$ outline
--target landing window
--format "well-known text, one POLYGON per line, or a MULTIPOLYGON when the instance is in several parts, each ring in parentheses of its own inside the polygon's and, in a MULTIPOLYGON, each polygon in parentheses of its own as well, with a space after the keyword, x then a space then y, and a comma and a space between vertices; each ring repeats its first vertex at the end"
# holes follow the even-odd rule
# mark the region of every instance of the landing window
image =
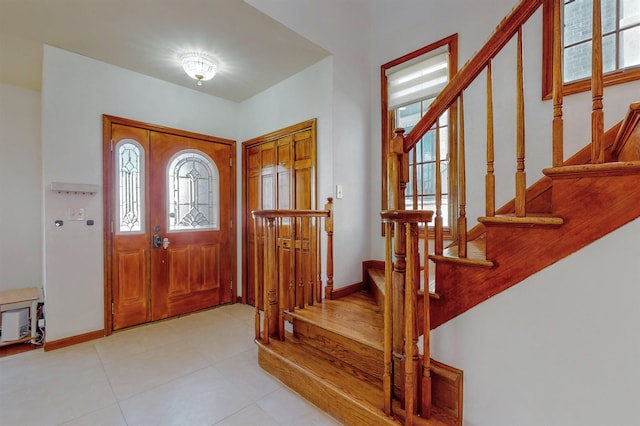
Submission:
MULTIPOLYGON (((440 41, 383 65, 381 71, 382 78, 383 126, 383 164, 383 209, 387 208, 386 204, 387 188, 386 163, 389 140, 393 137, 394 128, 405 128, 405 135, 409 133, 426 112, 429 106, 445 86, 457 69, 457 34, 440 41)), ((436 210, 436 165, 439 160, 442 191, 442 203, 441 208, 444 226, 448 232, 456 210, 450 187, 450 166, 456 151, 451 149, 452 143, 449 130, 450 124, 450 115, 447 111, 439 120, 438 125, 427 132, 409 153, 409 179, 405 191, 404 208, 408 210, 436 210), (440 157, 436 159, 436 143, 439 139, 440 157)))
MULTIPOLYGON (((604 85, 607 86, 640 79, 640 0, 602 0, 601 6, 603 36, 602 40, 604 85)), ((564 94, 569 94, 590 90, 591 65, 593 0, 563 0, 563 48, 564 64, 563 68, 564 94)), ((552 89, 553 9, 553 0, 545 0, 544 8, 543 51, 544 58, 543 97, 549 99, 552 89)))

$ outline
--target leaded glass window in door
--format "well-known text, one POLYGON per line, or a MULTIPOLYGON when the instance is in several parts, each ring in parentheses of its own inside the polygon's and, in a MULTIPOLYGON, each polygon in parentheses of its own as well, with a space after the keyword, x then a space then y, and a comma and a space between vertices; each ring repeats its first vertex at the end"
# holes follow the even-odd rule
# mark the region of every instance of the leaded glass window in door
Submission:
POLYGON ((116 200, 118 226, 117 227, 117 233, 121 234, 128 233, 138 233, 143 232, 144 224, 144 151, 141 145, 132 139, 125 139, 118 143, 115 150, 116 156, 116 174, 117 202, 116 200))
POLYGON ((168 231, 212 229, 219 229, 219 177, 217 165, 208 156, 201 152, 193 150, 184 150, 176 154, 170 162, 167 171, 168 231))

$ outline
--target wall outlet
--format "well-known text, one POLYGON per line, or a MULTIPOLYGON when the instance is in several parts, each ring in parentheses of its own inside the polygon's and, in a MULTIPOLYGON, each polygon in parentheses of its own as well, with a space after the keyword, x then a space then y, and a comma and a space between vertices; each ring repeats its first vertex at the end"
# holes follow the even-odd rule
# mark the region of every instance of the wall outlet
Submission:
POLYGON ((85 209, 83 208, 69 208, 68 211, 68 218, 69 220, 80 221, 84 221, 85 219, 85 209))

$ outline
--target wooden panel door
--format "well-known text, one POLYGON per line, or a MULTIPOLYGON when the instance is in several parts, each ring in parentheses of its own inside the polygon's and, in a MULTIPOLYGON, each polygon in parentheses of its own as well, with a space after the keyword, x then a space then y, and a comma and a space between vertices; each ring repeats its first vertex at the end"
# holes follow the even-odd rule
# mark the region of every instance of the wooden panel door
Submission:
MULTIPOLYGON (((257 302, 262 305, 262 292, 259 287, 256 294, 256 281, 260 287, 260 278, 262 271, 262 251, 255 252, 255 241, 261 234, 260 228, 255 231, 251 211, 259 209, 315 209, 315 120, 310 120, 243 143, 243 178, 244 198, 243 231, 244 235, 243 262, 244 277, 243 294, 246 302, 253 305, 257 302), (255 267, 256 261, 260 268, 256 271, 255 267)), ((291 260, 291 248, 286 242, 290 236, 291 229, 285 225, 279 229, 279 260, 281 264, 288 264, 291 260)), ((281 276, 285 288, 301 284, 288 275, 288 268, 281 276)), ((309 259, 316 256, 297 243, 297 254, 309 259)), ((296 277, 310 276, 313 265, 307 265, 305 271, 296 273, 296 277)), ((286 305, 297 303, 289 290, 283 297, 287 298, 286 305)), ((296 223, 299 234, 306 223, 296 223)), ((309 239, 302 246, 308 247, 309 239)), ((305 235, 309 233, 305 227, 305 235)), ((277 267, 275 264, 267 267, 277 267)))
POLYGON ((235 258, 234 224, 235 186, 233 171, 235 142, 162 128, 122 119, 122 123, 113 121, 113 117, 105 117, 105 222, 111 224, 105 235, 105 327, 107 333, 113 330, 186 313, 232 301, 235 258))
POLYGON ((232 152, 229 146, 163 133, 152 132, 150 137, 151 185, 151 225, 155 241, 151 254, 152 306, 152 321, 226 303, 231 302, 231 269, 235 252, 231 251, 232 176, 231 172, 232 152))

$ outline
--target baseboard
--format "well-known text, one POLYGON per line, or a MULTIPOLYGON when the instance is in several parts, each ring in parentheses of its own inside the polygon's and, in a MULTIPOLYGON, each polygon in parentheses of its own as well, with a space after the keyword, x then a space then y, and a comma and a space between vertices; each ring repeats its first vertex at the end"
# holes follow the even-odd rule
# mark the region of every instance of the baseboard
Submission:
POLYGON ((53 341, 45 341, 44 346, 44 352, 59 349, 81 343, 96 339, 101 338, 105 336, 104 330, 95 330, 97 331, 90 332, 53 341))
POLYGON ((331 299, 333 300, 344 297, 349 295, 363 290, 367 287, 364 282, 355 283, 350 285, 333 290, 331 294, 331 299))
POLYGON ((243 300, 243 296, 236 296, 236 300, 235 303, 244 303, 243 300))

